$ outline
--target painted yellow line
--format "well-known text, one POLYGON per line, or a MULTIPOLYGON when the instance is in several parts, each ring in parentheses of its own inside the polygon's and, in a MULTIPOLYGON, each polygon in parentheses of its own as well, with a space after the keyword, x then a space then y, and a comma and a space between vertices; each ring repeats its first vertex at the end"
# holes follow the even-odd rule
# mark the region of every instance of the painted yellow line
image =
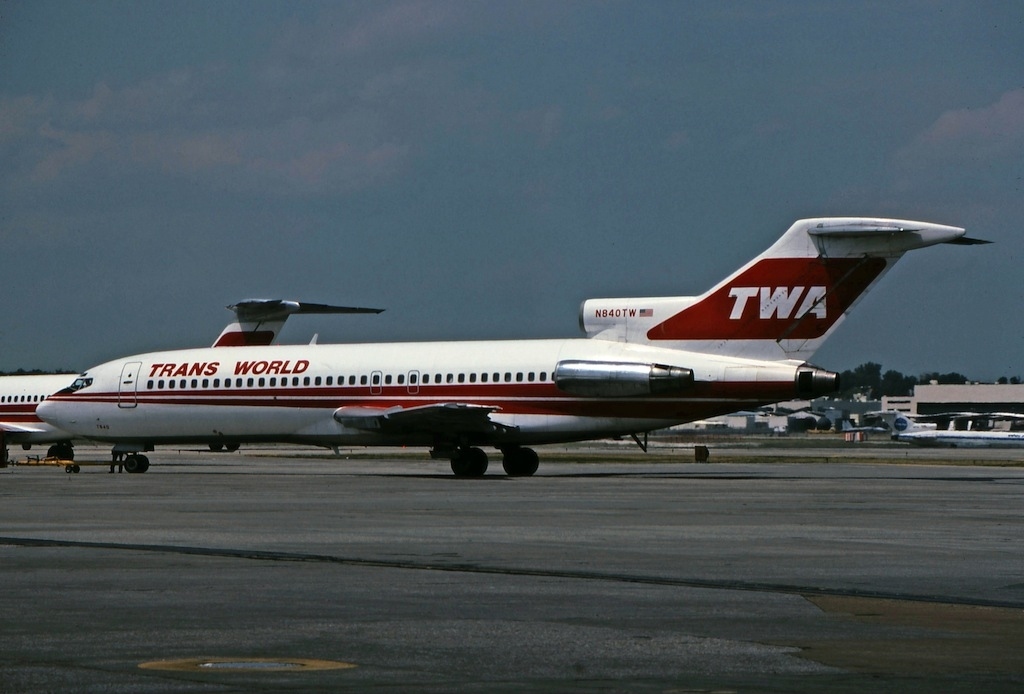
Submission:
POLYGON ((234 673, 271 672, 295 672, 349 669, 358 667, 352 663, 337 661, 296 658, 238 658, 215 657, 211 658, 194 658, 175 660, 160 660, 141 663, 138 667, 144 669, 190 672, 230 672, 234 673))

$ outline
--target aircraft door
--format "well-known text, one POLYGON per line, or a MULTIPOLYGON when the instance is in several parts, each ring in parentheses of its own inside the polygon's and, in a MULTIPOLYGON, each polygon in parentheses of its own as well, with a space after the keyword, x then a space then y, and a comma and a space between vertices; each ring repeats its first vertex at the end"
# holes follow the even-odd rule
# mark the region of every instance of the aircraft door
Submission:
POLYGON ((137 385, 142 364, 141 362, 129 362, 124 365, 122 371, 119 386, 119 393, 118 404, 120 408, 133 408, 137 406, 137 385))
POLYGON ((373 371, 371 374, 371 387, 370 389, 371 395, 378 395, 382 394, 382 389, 383 375, 381 371, 373 371))
POLYGON ((416 395, 419 391, 419 385, 420 373, 418 370, 408 371, 407 378, 407 392, 411 395, 416 395))

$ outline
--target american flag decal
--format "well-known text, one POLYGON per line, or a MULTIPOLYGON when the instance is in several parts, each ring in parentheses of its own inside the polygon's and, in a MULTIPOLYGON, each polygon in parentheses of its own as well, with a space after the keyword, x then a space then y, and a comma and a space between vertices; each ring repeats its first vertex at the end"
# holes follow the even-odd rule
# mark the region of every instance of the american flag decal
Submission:
POLYGON ((639 317, 653 317, 654 314, 653 309, 646 308, 639 310, 639 317))

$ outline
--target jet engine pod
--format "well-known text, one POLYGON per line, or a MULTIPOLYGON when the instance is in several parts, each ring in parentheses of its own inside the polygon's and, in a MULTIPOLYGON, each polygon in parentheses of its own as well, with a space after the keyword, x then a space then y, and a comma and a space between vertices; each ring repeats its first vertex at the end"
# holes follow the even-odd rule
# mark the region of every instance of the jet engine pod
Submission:
POLYGON ((795 383, 798 396, 811 398, 831 394, 840 390, 840 377, 838 373, 832 372, 816 367, 808 365, 797 369, 795 383))
POLYGON ((554 373, 555 386, 569 394, 587 397, 631 397, 673 393, 691 388, 695 380, 692 369, 656 364, 647 364, 623 362, 601 362, 577 360, 564 360, 557 364, 554 373))

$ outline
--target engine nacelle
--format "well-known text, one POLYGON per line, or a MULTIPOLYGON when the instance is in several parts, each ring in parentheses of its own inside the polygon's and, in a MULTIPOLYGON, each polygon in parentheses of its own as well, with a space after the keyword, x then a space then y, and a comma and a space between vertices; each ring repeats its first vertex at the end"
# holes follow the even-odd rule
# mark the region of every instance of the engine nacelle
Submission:
POLYGON ((632 397, 673 393, 689 389, 694 385, 694 375, 691 369, 658 364, 647 364, 624 362, 602 362, 575 360, 564 360, 557 364, 554 373, 555 386, 569 394, 587 397, 632 397))
POLYGON ((831 394, 840 390, 840 377, 838 373, 832 372, 813 366, 806 366, 798 369, 795 378, 795 383, 798 397, 812 398, 831 394))

